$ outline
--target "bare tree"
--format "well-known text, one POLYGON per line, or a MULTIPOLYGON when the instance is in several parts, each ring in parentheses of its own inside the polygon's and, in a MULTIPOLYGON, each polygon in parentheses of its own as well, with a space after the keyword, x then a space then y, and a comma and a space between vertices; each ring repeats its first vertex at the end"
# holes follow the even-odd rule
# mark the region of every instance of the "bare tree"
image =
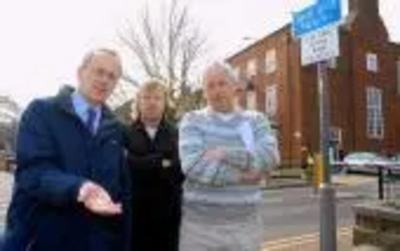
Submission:
POLYGON ((8 152, 13 153, 15 150, 15 143, 17 131, 19 116, 20 112, 20 108, 16 102, 11 98, 7 96, 0 96, 0 150, 5 150, 8 152))
POLYGON ((118 108, 126 103, 131 103, 135 96, 137 88, 138 88, 138 83, 134 80, 123 77, 122 80, 117 86, 112 94, 107 101, 107 104, 114 110, 118 108))
MULTIPOLYGON (((178 0, 171 0, 167 6, 161 9, 161 15, 154 16, 154 13, 150 13, 148 6, 144 7, 138 16, 136 25, 132 24, 128 25, 127 30, 120 34, 120 38, 123 43, 133 54, 147 77, 158 79, 166 83, 169 91, 169 97, 172 104, 177 111, 183 112, 192 108, 190 100, 194 92, 192 84, 193 82, 192 76, 195 65, 205 51, 205 38, 201 33, 199 29, 190 19, 188 7, 179 5, 178 0)), ((130 79, 129 75, 125 75, 125 79, 130 79)))

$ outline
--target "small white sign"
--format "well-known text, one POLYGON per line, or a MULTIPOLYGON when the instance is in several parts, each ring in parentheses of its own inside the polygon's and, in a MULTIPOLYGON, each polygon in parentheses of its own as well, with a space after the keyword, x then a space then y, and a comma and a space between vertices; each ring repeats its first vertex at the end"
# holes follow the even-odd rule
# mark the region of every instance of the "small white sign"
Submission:
POLYGON ((309 33, 301 37, 301 62, 303 66, 322 61, 331 59, 339 56, 339 34, 337 26, 332 26, 327 28, 321 29, 314 32, 309 33))

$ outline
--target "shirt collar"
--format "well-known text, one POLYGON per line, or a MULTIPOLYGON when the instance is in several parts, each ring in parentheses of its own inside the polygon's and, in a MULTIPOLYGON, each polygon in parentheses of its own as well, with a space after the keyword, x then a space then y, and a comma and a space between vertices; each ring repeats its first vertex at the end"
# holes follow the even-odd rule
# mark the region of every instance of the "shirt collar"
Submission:
POLYGON ((243 108, 239 107, 241 106, 236 105, 234 108, 234 110, 228 113, 223 113, 216 111, 210 106, 206 106, 205 111, 207 112, 205 113, 212 114, 220 114, 227 115, 231 114, 236 115, 241 113, 242 111, 243 113, 243 108))
POLYGON ((101 112, 101 108, 100 106, 96 106, 94 107, 84 98, 82 94, 77 91, 75 91, 72 95, 72 101, 75 111, 80 118, 85 119, 87 115, 87 112, 89 108, 93 108, 95 111, 97 115, 98 118, 101 112))

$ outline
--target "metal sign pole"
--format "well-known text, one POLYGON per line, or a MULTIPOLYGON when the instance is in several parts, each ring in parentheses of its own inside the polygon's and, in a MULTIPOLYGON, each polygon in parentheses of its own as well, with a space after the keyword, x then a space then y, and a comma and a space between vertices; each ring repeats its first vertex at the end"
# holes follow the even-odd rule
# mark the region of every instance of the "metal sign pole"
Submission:
POLYGON ((330 124, 329 99, 327 69, 327 61, 318 62, 318 86, 319 92, 320 114, 320 149, 322 156, 322 163, 323 177, 322 182, 320 185, 320 251, 337 251, 336 228, 336 213, 335 190, 331 182, 331 170, 329 160, 329 130, 330 124))

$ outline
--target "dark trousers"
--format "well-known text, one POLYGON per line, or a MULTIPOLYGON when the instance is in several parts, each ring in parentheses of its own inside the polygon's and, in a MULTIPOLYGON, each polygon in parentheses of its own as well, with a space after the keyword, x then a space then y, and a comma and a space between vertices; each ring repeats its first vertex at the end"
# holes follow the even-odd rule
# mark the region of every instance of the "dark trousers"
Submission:
POLYGON ((182 195, 181 191, 173 191, 173 192, 158 194, 145 194, 134 196, 132 208, 132 251, 179 251, 179 236, 181 220, 181 205, 182 195))

